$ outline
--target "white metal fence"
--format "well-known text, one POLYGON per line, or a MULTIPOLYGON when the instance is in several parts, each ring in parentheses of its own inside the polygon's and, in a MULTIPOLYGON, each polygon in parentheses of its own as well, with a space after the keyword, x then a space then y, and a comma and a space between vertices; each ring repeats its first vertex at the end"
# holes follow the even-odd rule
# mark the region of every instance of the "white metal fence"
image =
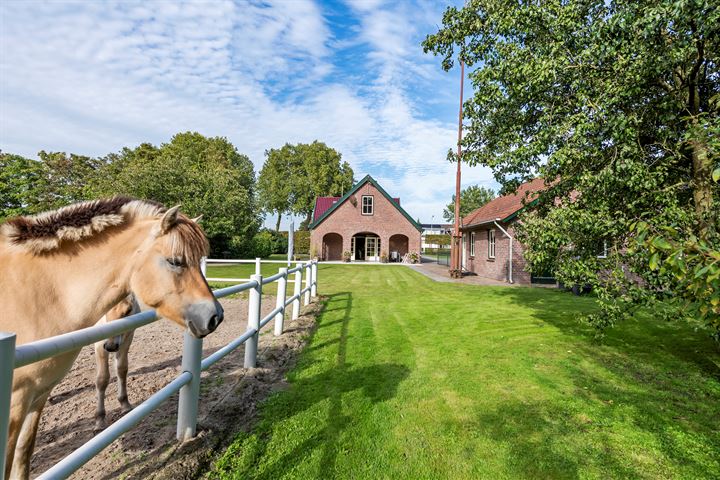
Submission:
MULTIPOLYGON (((196 432, 201 373, 245 343, 244 368, 255 368, 257 361, 259 331, 274 318, 274 335, 282 335, 286 308, 292 304, 291 319, 299 317, 301 299, 306 306, 317 293, 317 261, 299 262, 291 269, 286 261, 236 260, 217 260, 207 259, 202 266, 204 274, 206 263, 256 263, 255 273, 248 279, 208 278, 208 281, 243 282, 212 292, 218 298, 249 290, 247 331, 203 360, 202 355, 203 341, 185 332, 182 359, 182 373, 161 389, 121 418, 42 474, 38 479, 51 479, 66 478, 156 409, 175 393, 179 392, 179 400, 177 420, 177 439, 181 441, 194 437, 196 432), (277 295, 276 308, 261 318, 262 286, 277 282, 277 295), (289 266, 280 268, 276 274, 263 279, 260 269, 262 263, 281 263, 289 266), (287 296, 287 284, 292 274, 293 295, 287 296), (305 287, 301 285, 305 276, 305 287)), ((13 373, 15 369, 65 353, 149 324, 157 320, 156 311, 149 310, 105 324, 91 327, 15 347, 15 334, 0 332, 0 476, 4 472, 8 432, 13 373)))

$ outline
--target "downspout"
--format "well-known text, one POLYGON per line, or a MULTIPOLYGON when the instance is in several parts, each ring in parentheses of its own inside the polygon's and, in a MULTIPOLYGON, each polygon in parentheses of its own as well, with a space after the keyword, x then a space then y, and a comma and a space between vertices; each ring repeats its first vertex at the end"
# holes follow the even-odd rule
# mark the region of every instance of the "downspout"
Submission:
POLYGON ((510 284, 514 284, 513 283, 512 256, 513 256, 513 237, 504 229, 497 222, 502 219, 498 218, 493 222, 509 239, 509 274, 508 276, 510 284))

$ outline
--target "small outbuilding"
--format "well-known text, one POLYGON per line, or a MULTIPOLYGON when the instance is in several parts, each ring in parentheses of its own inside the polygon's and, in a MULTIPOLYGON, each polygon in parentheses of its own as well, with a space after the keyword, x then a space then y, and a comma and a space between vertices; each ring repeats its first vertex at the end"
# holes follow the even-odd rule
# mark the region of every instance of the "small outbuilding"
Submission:
POLYGON ((400 199, 392 197, 368 174, 353 186, 349 192, 341 197, 320 197, 316 199, 313 215, 313 221, 310 226, 311 234, 311 250, 322 260, 343 260, 343 253, 348 251, 351 261, 379 262, 383 255, 390 261, 400 261, 404 255, 410 252, 420 253, 422 228, 400 205, 400 199))
POLYGON ((524 246, 514 237, 518 213, 532 202, 545 187, 544 179, 537 178, 520 186, 514 194, 498 197, 472 212, 462 219, 462 265, 464 270, 486 278, 513 283, 528 285, 532 283, 554 283, 554 278, 539 276, 531 276, 523 256, 524 246))

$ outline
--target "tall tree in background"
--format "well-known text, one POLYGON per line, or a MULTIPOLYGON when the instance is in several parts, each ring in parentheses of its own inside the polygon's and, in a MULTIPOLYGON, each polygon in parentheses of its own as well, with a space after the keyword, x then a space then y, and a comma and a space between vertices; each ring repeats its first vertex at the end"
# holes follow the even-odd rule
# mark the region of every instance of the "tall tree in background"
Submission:
POLYGON ((277 214, 276 231, 279 231, 282 215, 290 211, 293 200, 293 185, 291 180, 294 174, 298 174, 301 161, 296 152, 296 147, 288 144, 278 149, 265 150, 266 159, 258 177, 258 198, 260 207, 266 212, 272 214, 277 214))
MULTIPOLYGON (((474 185, 466 188, 461 191, 460 215, 462 219, 476 209, 484 205, 493 199, 495 195, 492 189, 474 185)), ((443 218, 448 222, 454 222, 455 204, 455 196, 453 193, 452 199, 443 212, 443 218)))
POLYGON ((300 229, 306 230, 310 222, 316 198, 320 196, 338 196, 349 190, 354 183, 354 173, 348 162, 341 162, 341 154, 321 141, 315 141, 310 144, 287 144, 279 149, 271 149, 266 152, 266 161, 261 171, 258 186, 260 203, 266 212, 278 214, 277 229, 283 213, 291 213, 304 216, 300 229))
POLYGON ((177 204, 183 204, 183 212, 192 216, 203 214, 202 225, 210 240, 213 253, 218 255, 234 250, 236 255, 248 255, 252 250, 252 242, 260 224, 254 199, 255 182, 253 166, 248 157, 239 153, 227 139, 220 137, 209 138, 193 131, 174 135, 170 142, 157 147, 147 144, 143 144, 134 149, 125 149, 118 154, 110 155, 104 159, 104 165, 93 179, 91 190, 95 196, 104 196, 124 194, 157 201, 169 206, 177 204))
POLYGON ((354 183, 354 173, 348 162, 341 162, 341 154, 334 149, 319 141, 315 141, 311 144, 296 144, 296 154, 300 162, 300 174, 293 177, 293 198, 292 209, 293 213, 306 216, 300 228, 307 229, 310 223, 315 201, 318 196, 339 196, 348 191, 354 183))
POLYGON ((601 301, 602 314, 590 318, 600 330, 642 305, 667 306, 694 321, 701 319, 720 333, 720 237, 718 233, 718 155, 720 151, 720 6, 719 0, 642 0, 638 1, 584 0, 509 3, 496 0, 471 0, 463 9, 447 8, 441 29, 423 42, 424 49, 443 57, 442 67, 449 70, 457 53, 469 68, 475 95, 464 104, 467 122, 463 160, 472 165, 488 165, 507 190, 539 174, 549 180, 548 190, 539 200, 538 208, 525 213, 521 234, 528 247, 526 256, 535 269, 553 269, 562 283, 593 283, 601 301), (597 258, 604 242, 610 247, 605 258, 597 258))

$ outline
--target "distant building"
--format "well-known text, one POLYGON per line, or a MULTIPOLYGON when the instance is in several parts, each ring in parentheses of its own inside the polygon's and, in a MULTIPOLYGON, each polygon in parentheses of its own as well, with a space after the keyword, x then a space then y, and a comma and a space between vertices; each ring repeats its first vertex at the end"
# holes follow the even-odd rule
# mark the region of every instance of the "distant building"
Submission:
MULTIPOLYGON (((422 228, 422 247, 423 251, 427 248, 439 248, 442 246, 440 244, 428 242, 426 238, 429 235, 447 235, 451 234, 453 228, 453 224, 433 223, 425 224, 421 224, 422 228)), ((449 248, 449 241, 445 247, 449 248)))
POLYGON ((400 206, 400 199, 392 197, 369 175, 360 180, 344 197, 317 197, 311 225, 311 247, 321 260, 342 260, 343 252, 350 252, 352 261, 379 261, 382 254, 386 255, 390 261, 398 261, 408 252, 420 252, 422 227, 400 206))

